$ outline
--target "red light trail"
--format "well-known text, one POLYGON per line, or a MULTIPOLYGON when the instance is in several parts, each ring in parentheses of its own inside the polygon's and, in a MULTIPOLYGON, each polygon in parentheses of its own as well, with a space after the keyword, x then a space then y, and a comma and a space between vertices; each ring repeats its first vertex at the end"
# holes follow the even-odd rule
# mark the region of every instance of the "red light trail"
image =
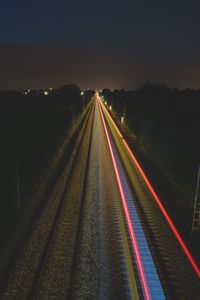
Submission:
POLYGON ((120 131, 113 120, 106 108, 103 104, 104 103, 100 102, 103 106, 107 113, 107 114, 115 128, 118 134, 121 138, 132 160, 138 169, 145 182, 151 193, 156 202, 174 234, 176 238, 193 268, 199 278, 200 278, 200 269, 194 260, 183 240, 180 234, 176 228, 169 215, 164 207, 162 203, 144 172, 141 167, 138 161, 123 137, 120 131))
POLYGON ((144 294, 144 296, 146 300, 150 300, 151 299, 147 282, 145 273, 144 271, 142 262, 139 251, 135 235, 132 225, 128 209, 124 192, 119 173, 115 159, 110 139, 105 121, 101 107, 98 99, 98 104, 103 124, 105 130, 106 136, 108 143, 114 168, 120 193, 124 209, 128 227, 134 251, 136 256, 136 260, 138 267, 139 274, 141 279, 141 283, 143 288, 144 294))

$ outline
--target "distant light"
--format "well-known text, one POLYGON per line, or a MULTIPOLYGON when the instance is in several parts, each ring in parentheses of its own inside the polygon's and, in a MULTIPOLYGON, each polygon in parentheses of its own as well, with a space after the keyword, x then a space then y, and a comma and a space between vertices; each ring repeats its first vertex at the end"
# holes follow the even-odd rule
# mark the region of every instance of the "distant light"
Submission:
POLYGON ((29 94, 27 93, 29 92, 24 92, 25 95, 29 94))
POLYGON ((49 95, 48 91, 44 91, 44 95, 47 96, 49 95))
POLYGON ((112 110, 112 106, 110 104, 109 109, 110 110, 112 110))
POLYGON ((54 90, 52 89, 54 88, 50 88, 50 91, 54 90))
POLYGON ((102 95, 101 97, 103 102, 105 99, 105 97, 102 95))
POLYGON ((82 92, 81 90, 81 96, 85 95, 84 94, 83 90, 82 92))
POLYGON ((124 116, 122 116, 121 119, 121 123, 124 124, 124 116))
POLYGON ((107 105, 107 101, 105 101, 106 106, 107 105))

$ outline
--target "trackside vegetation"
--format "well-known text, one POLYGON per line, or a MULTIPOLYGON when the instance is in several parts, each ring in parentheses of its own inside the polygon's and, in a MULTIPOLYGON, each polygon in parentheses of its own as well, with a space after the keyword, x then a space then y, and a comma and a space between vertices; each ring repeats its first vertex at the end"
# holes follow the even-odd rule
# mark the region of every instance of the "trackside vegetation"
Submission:
POLYGON ((35 217, 47 200, 52 186, 62 170, 63 166, 70 157, 72 145, 85 113, 88 104, 94 93, 93 91, 87 91, 83 94, 75 84, 69 86, 65 86, 58 90, 51 90, 47 93, 35 91, 1 91, 0 96, 0 131, 1 135, 0 150, 0 179, 1 179, 0 192, 0 282, 2 282, 16 251, 25 237, 35 217))
POLYGON ((133 91, 103 89, 101 94, 107 107, 117 123, 120 127, 144 168, 151 181, 164 202, 165 206, 182 234, 187 241, 197 252, 196 258, 199 259, 198 248, 199 250, 198 241, 191 239, 190 234, 193 210, 193 206, 198 169, 200 162, 200 141, 199 137, 200 121, 199 115, 200 109, 200 91, 188 89, 182 90, 175 88, 169 88, 164 85, 158 84, 147 83, 137 90, 133 91))

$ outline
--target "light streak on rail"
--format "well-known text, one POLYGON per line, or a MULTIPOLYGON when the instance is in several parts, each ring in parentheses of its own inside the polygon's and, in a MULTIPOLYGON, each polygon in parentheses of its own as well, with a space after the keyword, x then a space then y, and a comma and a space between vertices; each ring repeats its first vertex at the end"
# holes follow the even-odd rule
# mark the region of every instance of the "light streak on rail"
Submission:
POLYGON ((194 259, 188 249, 180 234, 176 228, 172 220, 164 207, 162 203, 151 184, 144 172, 135 156, 128 145, 124 138, 122 134, 115 123, 110 114, 103 103, 99 100, 101 105, 104 109, 106 111, 107 115, 111 121, 115 128, 118 134, 126 148, 132 160, 136 166, 145 182, 150 191, 152 195, 159 207, 163 215, 168 223, 176 238, 184 252, 189 261, 197 275, 200 279, 200 269, 196 263, 194 259))
POLYGON ((146 277, 143 266, 138 247, 134 231, 132 225, 131 220, 128 209, 125 196, 118 169, 115 159, 110 139, 105 121, 102 110, 98 99, 98 104, 103 124, 105 130, 106 136, 108 143, 115 172, 119 189, 124 209, 128 227, 131 239, 131 240, 135 254, 139 273, 144 293, 145 300, 149 300, 151 299, 148 286, 146 277))

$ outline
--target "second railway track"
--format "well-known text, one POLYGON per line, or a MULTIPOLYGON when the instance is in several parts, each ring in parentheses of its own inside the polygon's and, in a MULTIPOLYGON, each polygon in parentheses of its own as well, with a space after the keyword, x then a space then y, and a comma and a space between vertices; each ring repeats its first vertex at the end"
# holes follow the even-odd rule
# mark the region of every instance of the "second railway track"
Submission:
MULTIPOLYGON (((71 284, 73 284, 73 277, 75 266, 76 255, 80 236, 80 229, 82 218, 82 213, 84 206, 84 194, 86 183, 87 177, 87 173, 89 161, 89 156, 91 143, 94 114, 94 105, 93 105, 84 126, 80 141, 75 154, 74 160, 71 167, 65 189, 56 214, 54 222, 45 247, 43 255, 34 279, 33 285, 31 289, 29 294, 28 299, 38 299, 39 295, 40 285, 42 281, 42 277, 45 270, 45 264, 47 263, 48 255, 50 255, 51 247, 54 237, 56 234, 56 229, 59 224, 59 219, 62 218, 64 207, 66 201, 72 201, 69 199, 68 192, 70 181, 72 180, 76 164, 79 164, 80 154, 82 155, 81 149, 83 141, 86 137, 85 135, 88 134, 89 142, 86 139, 86 153, 85 160, 84 176, 82 179, 82 185, 79 181, 79 188, 81 185, 80 197, 75 201, 79 202, 79 209, 77 210, 75 218, 77 218, 77 221, 74 227, 76 232, 75 237, 74 244, 73 257, 69 267, 70 279, 69 286, 64 286, 62 290, 65 290, 65 297, 68 299, 72 299, 70 295, 72 293, 71 284), (89 134, 85 132, 89 130, 89 134), (69 289, 69 295, 67 294, 69 289)), ((71 236, 66 237, 66 242, 71 236)), ((41 300, 43 297, 41 294, 41 300)), ((67 218, 67 214, 65 217, 67 218)))

